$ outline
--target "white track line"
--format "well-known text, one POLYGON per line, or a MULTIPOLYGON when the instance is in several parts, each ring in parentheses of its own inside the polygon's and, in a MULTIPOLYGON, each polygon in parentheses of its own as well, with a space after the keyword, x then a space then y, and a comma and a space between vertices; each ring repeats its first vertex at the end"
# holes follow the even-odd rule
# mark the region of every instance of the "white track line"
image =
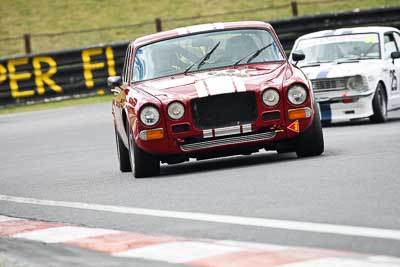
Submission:
POLYGON ((246 217, 223 215, 200 213, 174 211, 117 206, 94 204, 75 202, 45 200, 4 195, 0 195, 0 201, 46 206, 73 208, 77 209, 108 212, 125 214, 171 218, 186 220, 200 221, 216 223, 251 226, 279 229, 301 231, 320 233, 363 237, 396 240, 400 240, 400 230, 341 225, 318 223, 295 221, 271 219, 264 218, 246 217))
POLYGON ((218 240, 213 242, 215 244, 227 246, 240 247, 244 249, 253 250, 257 250, 272 251, 276 251, 287 250, 288 248, 289 247, 276 245, 262 243, 244 242, 240 241, 228 240, 218 240))
POLYGON ((66 242, 78 239, 98 236, 110 234, 119 233, 118 231, 103 229, 92 228, 69 226, 65 226, 63 227, 58 227, 46 229, 32 231, 24 233, 13 235, 12 237, 44 242, 47 243, 57 243, 66 242))
POLYGON ((1 216, 0 214, 0 222, 17 221, 22 219, 20 219, 11 217, 1 216))
POLYGON ((199 259, 210 257, 218 255, 241 251, 243 250, 238 247, 218 245, 209 243, 198 242, 192 241, 188 241, 184 242, 177 242, 154 245, 146 247, 134 249, 118 253, 112 254, 115 256, 124 257, 141 258, 162 261, 173 263, 183 263, 193 261, 199 259))
POLYGON ((306 261, 299 262, 280 265, 278 266, 281 267, 327 267, 325 266, 334 267, 398 267, 398 264, 385 263, 373 262, 369 262, 361 259, 339 258, 331 257, 333 258, 327 258, 310 260, 306 261))

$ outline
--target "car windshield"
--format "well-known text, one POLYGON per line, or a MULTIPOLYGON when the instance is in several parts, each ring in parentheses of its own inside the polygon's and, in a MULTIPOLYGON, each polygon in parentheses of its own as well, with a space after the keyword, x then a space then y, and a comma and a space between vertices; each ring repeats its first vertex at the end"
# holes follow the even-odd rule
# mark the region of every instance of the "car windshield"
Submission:
POLYGON ((199 70, 203 70, 249 63, 257 63, 273 61, 279 61, 284 59, 279 47, 270 32, 262 29, 242 29, 238 30, 230 30, 202 33, 170 39, 149 44, 138 48, 135 55, 133 73, 133 81, 140 81, 199 70))
POLYGON ((299 66, 324 63, 325 62, 354 60, 373 59, 378 59, 382 56, 380 54, 378 33, 368 33, 366 34, 353 34, 333 36, 305 39, 300 41, 295 49, 296 52, 304 53, 306 57, 304 61, 299 62, 299 66))

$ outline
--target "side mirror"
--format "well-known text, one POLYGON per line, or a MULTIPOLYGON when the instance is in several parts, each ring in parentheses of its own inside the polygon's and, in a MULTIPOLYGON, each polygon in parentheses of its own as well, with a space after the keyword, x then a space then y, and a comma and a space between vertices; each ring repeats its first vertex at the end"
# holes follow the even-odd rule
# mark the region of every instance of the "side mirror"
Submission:
POLYGON ((114 87, 120 87, 122 84, 122 80, 121 76, 111 76, 107 78, 107 82, 108 86, 113 88, 114 87))
POLYGON ((297 62, 305 59, 305 54, 296 52, 293 52, 292 55, 293 62, 294 60, 297 64, 297 62))
POLYGON ((400 58, 400 52, 392 52, 391 54, 391 58, 394 59, 400 58))

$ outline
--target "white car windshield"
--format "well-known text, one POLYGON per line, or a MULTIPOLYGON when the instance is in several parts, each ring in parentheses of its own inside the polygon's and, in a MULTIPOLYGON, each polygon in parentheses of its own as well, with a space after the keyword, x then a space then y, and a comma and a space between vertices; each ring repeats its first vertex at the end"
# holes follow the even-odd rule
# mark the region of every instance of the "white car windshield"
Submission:
POLYGON ((170 39, 149 44, 138 48, 135 55, 133 73, 133 81, 141 81, 199 70, 203 70, 250 63, 258 63, 285 60, 278 45, 269 31, 260 29, 240 29, 238 30, 228 30, 196 34, 170 39))
POLYGON ((378 33, 367 33, 365 34, 352 34, 332 36, 322 37, 300 40, 294 51, 303 53, 307 56, 304 61, 299 62, 299 66, 335 61, 359 60, 368 59, 377 59, 381 58, 378 33))

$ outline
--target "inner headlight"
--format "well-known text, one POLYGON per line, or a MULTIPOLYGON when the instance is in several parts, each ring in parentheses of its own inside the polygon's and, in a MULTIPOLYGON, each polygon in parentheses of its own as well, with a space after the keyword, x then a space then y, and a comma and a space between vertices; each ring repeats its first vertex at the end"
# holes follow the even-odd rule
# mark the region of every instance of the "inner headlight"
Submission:
POLYGON ((184 116, 185 112, 185 109, 183 104, 179 102, 171 102, 173 103, 169 104, 167 111, 170 118, 176 120, 180 119, 184 116))
POLYGON ((356 75, 358 76, 349 77, 346 82, 346 87, 351 90, 362 90, 363 88, 363 80, 361 76, 360 75, 356 75))
POLYGON ((152 126, 156 124, 159 120, 160 118, 160 114, 156 107, 151 106, 147 106, 143 108, 140 113, 140 118, 141 122, 147 126, 152 126))
POLYGON ((288 98, 290 102, 291 103, 295 105, 299 105, 304 103, 307 98, 307 91, 303 86, 299 85, 294 85, 288 89, 288 98))
POLYGON ((271 107, 277 105, 280 99, 279 93, 276 90, 272 89, 268 89, 264 91, 262 95, 262 99, 264 104, 271 107))

